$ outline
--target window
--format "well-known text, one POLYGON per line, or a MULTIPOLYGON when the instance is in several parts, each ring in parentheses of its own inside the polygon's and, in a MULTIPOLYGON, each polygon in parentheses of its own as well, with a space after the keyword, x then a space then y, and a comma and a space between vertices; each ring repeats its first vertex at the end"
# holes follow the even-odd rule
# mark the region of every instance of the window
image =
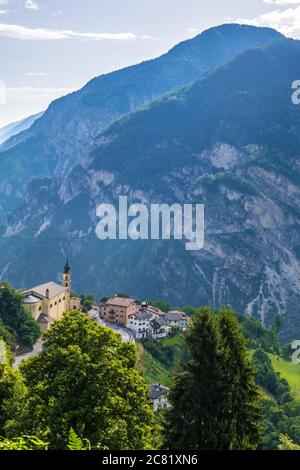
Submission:
POLYGON ((50 304, 50 308, 54 307, 52 306, 54 305, 50 304))

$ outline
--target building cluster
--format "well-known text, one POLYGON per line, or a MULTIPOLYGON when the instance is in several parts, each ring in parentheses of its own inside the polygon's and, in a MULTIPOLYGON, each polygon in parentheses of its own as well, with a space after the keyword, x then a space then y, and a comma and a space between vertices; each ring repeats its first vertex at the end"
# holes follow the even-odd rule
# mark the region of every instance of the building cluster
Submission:
POLYGON ((52 323, 56 320, 60 320, 65 312, 69 310, 81 310, 81 303, 80 298, 71 295, 71 269, 67 260, 62 276, 62 284, 58 284, 54 282, 49 282, 21 292, 24 298, 24 303, 31 313, 34 319, 37 320, 43 333, 48 330, 52 323))
POLYGON ((184 312, 176 311, 171 311, 166 313, 157 308, 145 303, 140 304, 134 299, 120 297, 116 296, 101 304, 100 309, 100 315, 102 319, 109 323, 115 324, 130 329, 136 339, 154 339, 158 340, 167 337, 174 326, 184 332, 188 326, 189 318, 184 312))

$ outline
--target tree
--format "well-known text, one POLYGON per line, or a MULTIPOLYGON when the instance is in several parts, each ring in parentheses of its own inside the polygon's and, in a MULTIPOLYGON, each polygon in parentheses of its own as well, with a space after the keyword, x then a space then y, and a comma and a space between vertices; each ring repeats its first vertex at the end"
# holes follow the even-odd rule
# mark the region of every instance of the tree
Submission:
POLYGON ((246 343, 235 315, 230 309, 223 309, 219 312, 214 312, 210 307, 205 307, 194 317, 186 334, 186 341, 192 360, 184 366, 184 372, 176 376, 170 394, 170 400, 172 407, 167 414, 166 442, 169 448, 176 449, 251 449, 257 446, 260 434, 259 419, 258 392, 253 380, 254 376, 250 361, 247 356, 246 343))
POLYGON ((85 312, 87 312, 92 309, 93 304, 94 306, 95 300, 92 294, 88 294, 86 295, 82 294, 80 297, 81 301, 81 304, 83 308, 84 313, 85 312))
POLYGON ((0 364, 0 435, 3 436, 9 433, 10 429, 14 429, 15 421, 21 413, 23 406, 23 404, 27 396, 27 391, 20 373, 12 369, 9 363, 9 350, 8 353, 8 360, 6 364, 0 364))
POLYGON ((281 443, 278 447, 279 450, 286 450, 290 451, 291 450, 296 451, 300 451, 300 445, 296 444, 286 435, 280 435, 280 441, 281 443))
POLYGON ((72 427, 78 436, 87 438, 93 447, 113 449, 146 449, 152 446, 152 436, 155 420, 154 413, 148 399, 148 391, 144 380, 135 369, 136 356, 134 345, 122 342, 121 337, 108 329, 97 325, 83 314, 76 311, 70 311, 45 334, 44 348, 42 354, 23 363, 21 369, 28 387, 29 395, 20 424, 18 435, 36 435, 50 443, 50 448, 63 449, 68 439, 69 431, 72 427))
POLYGON ((272 365, 271 361, 269 357, 262 349, 259 349, 254 352, 253 357, 253 364, 255 365, 256 373, 255 379, 256 383, 272 394, 279 403, 282 403, 293 400, 292 399, 288 382, 284 379, 280 377, 280 374, 276 373, 272 365))
POLYGON ((16 341, 21 341, 30 347, 34 344, 41 334, 38 323, 34 320, 30 312, 26 310, 23 301, 23 297, 7 283, 0 282, 0 319, 5 328, 14 336, 16 341))

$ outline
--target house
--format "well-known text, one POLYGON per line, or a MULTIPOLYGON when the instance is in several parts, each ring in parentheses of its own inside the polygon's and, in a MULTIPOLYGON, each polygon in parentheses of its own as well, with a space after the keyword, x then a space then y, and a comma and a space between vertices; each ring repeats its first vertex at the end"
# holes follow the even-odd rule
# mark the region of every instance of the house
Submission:
POLYGON ((160 408, 168 408, 171 406, 168 400, 168 394, 170 389, 158 383, 154 384, 149 385, 149 392, 151 403, 152 401, 154 411, 156 411, 160 408))
POLYGON ((146 310, 141 309, 129 316, 128 327, 133 333, 136 339, 147 339, 149 336, 149 328, 150 320, 154 317, 152 316, 154 315, 146 310))
POLYGON ((42 332, 47 331, 50 325, 56 320, 60 320, 62 317, 64 312, 73 309, 80 310, 81 307, 79 298, 71 296, 71 274, 70 267, 67 260, 62 277, 62 285, 53 282, 49 282, 41 285, 36 286, 28 290, 22 292, 25 305, 32 315, 34 319, 38 321, 42 332))
POLYGON ((167 337, 171 329, 163 318, 153 318, 149 323, 149 335, 151 338, 159 340, 167 337))
POLYGON ((165 314, 165 320, 170 327, 176 327, 180 329, 181 331, 185 331, 187 329, 189 321, 190 321, 190 317, 183 312, 179 311, 171 311, 165 314))
POLYGON ((137 311, 139 307, 134 299, 119 297, 117 296, 110 299, 106 302, 100 307, 100 314, 103 319, 109 322, 124 326, 126 327, 128 324, 130 314, 131 315, 137 311))

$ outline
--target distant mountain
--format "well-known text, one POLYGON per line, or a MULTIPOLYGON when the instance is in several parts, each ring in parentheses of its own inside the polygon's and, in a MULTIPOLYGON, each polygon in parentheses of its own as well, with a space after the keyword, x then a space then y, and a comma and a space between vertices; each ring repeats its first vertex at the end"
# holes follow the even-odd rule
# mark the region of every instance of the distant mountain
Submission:
POLYGON ((98 137, 88 157, 65 178, 36 178, 29 185, 25 202, 2 229, 0 244, 0 276, 19 286, 29 286, 58 276, 62 258, 68 254, 73 267, 74 291, 109 295, 121 290, 137 298, 161 298, 178 305, 231 304, 241 313, 246 311, 270 325, 275 312, 285 314, 284 338, 298 338, 300 334, 300 132, 300 107, 293 105, 291 99, 291 84, 300 74, 300 41, 287 40, 277 44, 248 50, 223 66, 219 67, 191 85, 171 93, 115 123, 98 137), (181 241, 99 241, 95 234, 97 204, 101 202, 117 203, 119 195, 128 195, 130 202, 204 203, 206 212, 205 248, 197 252, 186 252, 181 241))
POLYGON ((13 137, 22 132, 30 128, 35 121, 40 118, 43 114, 43 112, 36 114, 8 125, 0 129, 0 145, 7 141, 12 137, 13 137))
POLYGON ((175 88, 180 87, 198 79, 205 73, 215 67, 225 63, 246 49, 252 47, 286 39, 273 29, 226 24, 206 31, 193 39, 181 43, 159 58, 95 78, 80 90, 53 102, 43 116, 27 131, 10 140, 0 155, 0 188, 2 212, 13 209, 18 202, 24 185, 33 177, 38 175, 59 176, 65 175, 83 156, 87 155, 92 148, 95 137, 117 119, 141 107, 146 103, 175 88))

